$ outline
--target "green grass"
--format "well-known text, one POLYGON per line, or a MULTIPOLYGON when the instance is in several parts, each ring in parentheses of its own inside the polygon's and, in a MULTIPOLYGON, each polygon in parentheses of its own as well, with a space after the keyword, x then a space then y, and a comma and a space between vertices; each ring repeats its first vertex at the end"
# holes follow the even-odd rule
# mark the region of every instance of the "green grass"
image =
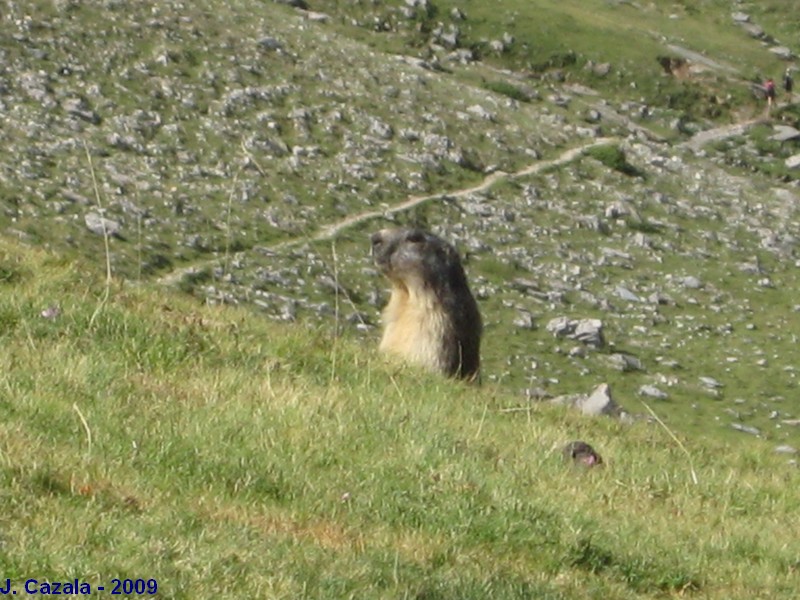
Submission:
POLYGON ((521 102, 530 102, 530 96, 517 86, 504 81, 486 81, 483 86, 490 90, 521 102))
POLYGON ((596 146, 587 150, 586 154, 596 159, 608 167, 625 175, 632 176, 643 176, 642 172, 628 162, 626 158, 625 153, 619 146, 611 145, 596 146))
POLYGON ((236 309, 202 307, 182 297, 112 281, 110 288, 81 274, 81 266, 4 241, 0 258, 3 272, 16 274, 0 282, 0 366, 4 375, 0 393, 0 523, 3 545, 0 570, 19 586, 27 578, 88 581, 93 587, 114 577, 157 579, 160 597, 377 598, 650 598, 675 596, 711 598, 791 598, 797 588, 800 546, 788 525, 797 511, 797 470, 763 452, 762 446, 738 443, 736 449, 707 438, 681 439, 688 456, 660 426, 643 422, 625 425, 527 402, 499 386, 470 387, 393 364, 346 338, 332 339, 333 327, 278 327, 236 309), (605 468, 578 473, 561 463, 559 446, 576 437, 589 440, 605 455, 605 468), (62 310, 56 319, 44 319, 39 312, 54 303, 62 310))
MULTIPOLYGON (((765 49, 731 21, 729 4, 718 0, 690 3, 654 2, 646 6, 624 2, 592 2, 590 6, 580 0, 538 0, 534 2, 515 0, 464 4, 453 0, 441 0, 430 3, 430 16, 408 22, 399 16, 395 2, 382 3, 373 8, 337 0, 321 0, 315 7, 338 16, 335 22, 350 33, 382 50, 394 52, 413 52, 426 46, 432 29, 439 23, 459 28, 459 47, 472 49, 483 62, 529 75, 537 79, 559 70, 571 80, 583 81, 620 100, 629 97, 632 87, 638 97, 649 104, 679 108, 694 118, 728 119, 743 108, 755 104, 747 89, 746 81, 784 68, 765 49), (681 81, 665 78, 657 61, 658 56, 676 55, 669 45, 682 47, 713 59, 728 68, 721 74, 707 73, 681 81), (515 43, 499 55, 489 49, 489 42, 501 38, 505 34, 512 35, 515 43), (611 63, 612 71, 609 76, 596 77, 584 69, 590 63, 611 63), (391 23, 388 30, 375 31, 374 20, 391 23), (464 20, 451 17, 456 7, 466 15, 464 20), (360 23, 360 27, 350 27, 351 22, 360 23)), ((753 7, 754 20, 789 40, 791 30, 788 10, 777 0, 758 10, 753 7), (777 14, 787 18, 782 24, 777 22, 777 14)))

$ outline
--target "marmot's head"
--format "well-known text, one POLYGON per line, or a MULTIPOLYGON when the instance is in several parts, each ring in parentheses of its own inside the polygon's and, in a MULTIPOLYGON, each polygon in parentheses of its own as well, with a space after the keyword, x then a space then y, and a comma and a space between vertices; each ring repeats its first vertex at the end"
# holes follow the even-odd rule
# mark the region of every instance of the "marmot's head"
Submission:
POLYGON ((603 461, 599 454, 588 444, 582 441, 574 441, 567 444, 562 450, 564 458, 567 462, 571 462, 578 466, 590 467, 602 465, 603 461))
POLYGON ((459 255, 453 246, 437 236, 418 228, 383 229, 371 236, 372 252, 375 263, 384 275, 395 284, 410 290, 435 289, 440 286, 457 288, 467 286, 466 278, 459 255))

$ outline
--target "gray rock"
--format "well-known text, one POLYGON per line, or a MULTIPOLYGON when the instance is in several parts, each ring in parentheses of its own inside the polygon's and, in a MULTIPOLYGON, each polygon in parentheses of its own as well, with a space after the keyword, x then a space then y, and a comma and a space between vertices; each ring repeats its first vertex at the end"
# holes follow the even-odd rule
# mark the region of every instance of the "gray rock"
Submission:
POLYGON ((495 121, 495 115, 481 106, 476 104, 471 106, 466 109, 468 113, 472 114, 482 119, 489 121, 495 121))
POLYGON ((755 427, 746 425, 739 423, 732 423, 731 426, 734 429, 738 431, 752 435, 759 436, 761 433, 759 429, 755 427))
POLYGON ((764 29, 760 26, 756 24, 750 23, 742 23, 741 27, 747 34, 756 39, 765 39, 766 35, 764 29))
POLYGON ((308 121, 311 116, 310 112, 306 108, 300 107, 291 110, 287 115, 289 119, 296 120, 308 121))
POLYGON ((569 106, 572 99, 570 96, 562 94, 551 94, 547 96, 548 101, 557 106, 562 108, 566 108, 569 106))
POLYGON ((800 167, 800 154, 795 154, 785 159, 784 163, 788 169, 795 169, 800 167))
POLYGON ((534 328, 534 322, 533 317, 529 311, 523 310, 519 310, 517 316, 513 322, 514 326, 518 328, 530 330, 534 328))
POLYGON ((112 147, 120 150, 133 152, 141 154, 145 153, 144 145, 139 142, 133 135, 124 135, 114 132, 107 135, 106 142, 112 147))
POLYGON ((697 278, 693 276, 688 276, 680 279, 680 283, 685 287, 689 289, 699 289, 703 287, 703 283, 697 278))
POLYGON ((100 116, 94 111, 90 107, 85 99, 79 98, 70 98, 62 101, 62 108, 69 114, 97 126, 101 121, 100 116))
POLYGON ((776 46, 769 49, 771 53, 784 60, 790 60, 793 58, 793 54, 790 48, 783 46, 776 46))
POLYGON ((643 365, 639 359, 631 355, 623 353, 614 353, 609 356, 608 360, 612 367, 624 372, 643 371, 644 369, 643 365))
POLYGON ((577 224, 581 227, 607 235, 611 232, 608 224, 597 215, 588 215, 586 216, 580 216, 576 218, 577 224))
POLYGON ((767 139, 781 142, 788 141, 800 137, 800 130, 787 125, 776 125, 774 128, 775 133, 767 139))
POLYGON ((471 63, 475 61, 475 54, 472 49, 468 48, 460 48, 447 55, 447 58, 450 62, 454 62, 463 64, 467 64, 471 63))
POLYGON ((601 320, 597 319, 582 319, 577 322, 573 336, 577 340, 582 342, 587 345, 597 348, 603 347, 605 342, 603 335, 603 324, 601 320))
POLYGON ((326 13, 314 11, 306 11, 304 15, 306 19, 313 22, 322 23, 326 23, 330 20, 330 16, 326 13))
POLYGON ((493 51, 494 53, 499 54, 503 53, 507 49, 501 40, 491 40, 489 43, 489 49, 493 51))
POLYGON ((267 135, 262 133, 259 133, 245 140, 245 147, 249 150, 256 150, 270 156, 282 157, 287 155, 291 152, 288 146, 280 137, 267 135))
POLYGON ((121 228, 120 224, 116 221, 104 217, 97 212, 93 212, 86 213, 84 220, 86 227, 93 233, 99 235, 118 236, 121 228))
POLYGON ((271 36, 265 36, 259 39, 257 43, 259 47, 265 50, 272 51, 279 51, 283 49, 283 45, 280 41, 275 38, 271 36))
POLYGON ((587 350, 585 346, 575 346, 568 351, 568 356, 574 358, 585 358, 587 355, 587 350))
POLYGON ((599 123, 602 119, 602 115, 597 109, 591 109, 586 112, 585 120, 590 123, 599 123))
POLYGON ((287 300, 280 308, 279 316, 279 320, 286 322, 294 322, 297 317, 297 305, 295 301, 291 300, 287 300))
POLYGON ((638 392, 640 395, 661 400, 665 400, 669 397, 667 393, 652 385, 646 384, 639 388, 638 392))
POLYGON ((606 218, 611 219, 616 219, 624 217, 630 215, 631 213, 630 207, 624 202, 618 201, 607 206, 605 210, 605 214, 606 218))
POLYGON ((648 296, 648 302, 655 305, 670 305, 675 303, 668 295, 658 292, 654 292, 648 296))
POLYGON ((371 118, 369 124, 369 130, 371 134, 383 140, 389 140, 393 137, 394 133, 393 129, 391 125, 377 118, 371 118))
POLYGON ((698 378, 702 384, 706 387, 710 389, 717 389, 722 387, 722 383, 715 379, 711 377, 706 376, 702 376, 698 378))
POLYGON ((772 281, 769 277, 763 277, 765 278, 760 278, 757 283, 760 287, 769 288, 773 288, 775 287, 773 282, 772 281))
POLYGON ((799 452, 797 448, 789 445, 780 445, 775 448, 775 453, 786 454, 796 454, 799 452))
POLYGON ((456 48, 458 44, 458 33, 454 31, 449 31, 451 32, 444 33, 439 37, 439 41, 447 48, 456 48))
POLYGON ((629 302, 641 302, 641 298, 626 288, 622 286, 617 286, 615 289, 615 294, 620 298, 629 302))
POLYGON ((737 23, 745 23, 750 21, 750 16, 746 13, 739 11, 732 13, 731 17, 732 17, 733 21, 737 23))
POLYGON ((608 75, 611 71, 611 64, 606 62, 607 63, 601 63, 592 65, 592 69, 593 74, 600 77, 604 77, 608 75))
POLYGON ((455 146, 454 142, 449 138, 445 136, 426 132, 421 138, 422 141, 426 149, 438 158, 442 158, 448 156, 450 152, 455 146))
POLYGON ((576 407, 580 409, 585 415, 609 415, 618 414, 619 409, 612 397, 610 387, 604 383, 598 386, 589 396, 577 403, 576 407))
POLYGON ((574 333, 576 325, 575 321, 573 321, 563 316, 561 317, 557 317, 549 321, 546 326, 546 330, 557 337, 567 337, 574 333))
POLYGON ((50 86, 50 81, 47 75, 42 72, 24 72, 18 77, 18 82, 22 91, 31 99, 41 104, 43 108, 48 109, 55 108, 57 104, 52 95, 52 90, 50 86))
POLYGON ((532 280, 519 277, 514 279, 510 284, 512 288, 518 291, 523 292, 527 294, 535 294, 541 291, 540 286, 538 282, 532 280))
POLYGON ((62 189, 61 193, 63 197, 70 202, 81 205, 88 206, 92 204, 92 201, 78 193, 71 190, 66 189, 62 189))

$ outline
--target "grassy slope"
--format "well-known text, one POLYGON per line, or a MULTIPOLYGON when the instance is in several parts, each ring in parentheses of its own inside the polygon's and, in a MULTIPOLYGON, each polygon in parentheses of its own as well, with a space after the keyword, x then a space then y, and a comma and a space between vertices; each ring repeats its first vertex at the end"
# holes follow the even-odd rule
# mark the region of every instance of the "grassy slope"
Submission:
MULTIPOLYGON (((780 288, 764 291, 736 271, 712 274, 751 257, 749 252, 695 239, 697 220, 655 237, 726 258, 702 263, 691 270, 751 306, 755 343, 728 347, 724 311, 716 320, 687 304, 663 310, 689 333, 661 332, 667 356, 690 357, 688 384, 671 391, 671 402, 653 404, 676 427, 705 435, 685 440, 700 482, 693 486, 686 457, 662 429, 642 424, 625 427, 537 407, 528 411, 508 384, 472 390, 384 365, 370 350, 332 337, 333 321, 314 331, 255 322, 249 313, 199 307, 191 301, 114 283, 109 304, 102 305, 103 285, 83 282, 85 268, 2 241, 0 256, 0 473, 0 573, 12 578, 83 578, 95 585, 114 576, 158 578, 162 597, 252 596, 257 597, 645 597, 679 595, 718 598, 791 598, 798 587, 799 546, 789 527, 797 511, 797 471, 771 455, 773 446, 738 437, 729 447, 720 439, 727 427, 710 425, 711 409, 686 412, 703 392, 693 378, 724 365, 728 399, 794 398, 787 380, 795 346, 788 333, 797 269, 768 263, 780 288), (607 458, 608 468, 582 477, 562 468, 557 446, 578 436, 594 442, 607 458), (64 314, 54 322, 39 317, 39 311, 58 301, 64 314), (761 356, 769 362, 754 375, 752 363, 761 356)), ((589 83, 627 98, 634 80, 645 97, 661 78, 653 57, 664 48, 646 31, 656 24, 673 43, 745 64, 754 73, 775 60, 728 22, 729 2, 692 3, 691 19, 664 21, 664 15, 684 10, 676 3, 652 3, 643 11, 621 3, 596 3, 591 22, 579 1, 538 2, 537 18, 496 22, 517 4, 483 15, 477 2, 437 2, 442 21, 456 3, 469 15, 461 26, 471 43, 507 30, 530 47, 486 62, 525 68, 572 49, 583 59, 611 60, 624 76, 589 83), (592 25, 599 23, 637 37, 637 43, 607 44, 592 25), (572 25, 559 37, 545 35, 564 26, 565 13, 572 25), (704 19, 726 20, 714 29, 704 19), (723 17, 704 17, 709 6, 723 17)), ((487 337, 486 372, 503 373, 504 365, 529 355, 541 362, 542 377, 557 377, 559 391, 586 391, 599 380, 608 380, 626 408, 639 412, 634 394, 646 375, 618 375, 562 358, 542 330, 487 337)), ((650 367, 661 348, 631 334, 624 315, 608 318, 610 337, 622 349, 636 349, 650 367)), ((230 144, 188 122, 185 144, 232 162, 240 140, 230 144)), ((122 112, 140 107, 139 93, 148 98, 147 79, 132 77, 123 87, 104 90, 122 112)), ((779 38, 790 11, 773 11, 775 1, 747 8, 779 38)), ((202 109, 211 95, 185 55, 156 73, 185 69, 202 109)), ((57 165, 84 174, 79 189, 92 196, 84 149, 79 147, 57 165)), ((307 77, 277 58, 257 55, 266 73, 280 79, 289 71, 302 88, 307 77)), ((245 41, 277 28, 280 38, 295 39, 275 23, 230 23, 245 41)), ((609 281, 587 282, 594 291, 632 278, 644 286, 650 274, 606 268, 609 281)), ((229 183, 220 175, 222 183, 209 209, 209 221, 225 214, 229 183)), ((213 41, 221 40, 215 15, 199 11, 192 16, 213 41)), ((33 215, 18 226, 52 234, 62 226, 33 215)), ((149 60, 168 42, 138 45, 129 61, 149 60)), ((470 270, 504 278, 508 264, 482 265, 479 255, 470 270)), ((598 239, 569 233, 569 243, 576 249, 597 247, 598 239)), ((368 39, 402 52, 404 40, 383 34, 368 39)), ((212 43, 205 52, 220 73, 226 53, 212 43)), ((663 272, 683 274, 686 258, 667 257, 663 272)), ((339 242, 361 257, 365 232, 339 242)), ((519 192, 501 189, 492 198, 513 208, 519 192)), ((75 20, 92 29, 91 8, 75 6, 75 20)), ((152 175, 131 157, 130 175, 147 181, 152 175)), ((42 204, 61 183, 43 176, 42 204)), ((448 222, 446 208, 424 208, 436 223, 448 222)), ((502 295, 484 304, 486 314, 500 315, 502 295)), ((281 233, 254 230, 250 238, 260 243, 281 233)), ((338 49, 321 38, 316 57, 338 49)), ((711 292, 697 292, 701 305, 714 300, 711 292)), ((571 232, 572 214, 555 224, 571 232)), ((542 255, 553 261, 552 247, 542 241, 542 255)), ((67 51, 56 44, 48 49, 55 58, 67 51)), ((167 207, 152 209, 171 224, 167 207)), ((580 167, 599 178, 590 160, 580 167)), ((11 56, 23 47, 7 39, 11 56)), ((435 180, 434 189, 459 187, 435 180)), ((645 216, 664 217, 647 205, 645 216)), ((357 270, 351 281, 367 284, 357 270)), ((500 319, 489 317, 489 334, 500 319)))
POLYGON ((94 586, 113 577, 156 578, 163 598, 241 597, 640 598, 680 595, 708 598, 790 598, 800 584, 797 571, 800 547, 789 526, 798 510, 797 471, 754 445, 729 448, 704 439, 683 440, 699 482, 693 485, 688 458, 662 428, 644 423, 626 427, 607 420, 591 420, 543 407, 509 412, 520 402, 498 387, 467 388, 390 365, 347 339, 332 339, 332 326, 313 330, 268 324, 232 308, 203 308, 181 297, 113 282, 105 303, 103 282, 87 281, 77 265, 3 241, 0 251, 0 444, 0 572, 13 580, 81 578, 94 586), (584 474, 563 467, 557 446, 574 437, 588 439, 606 456, 606 468, 584 474), (55 319, 44 319, 39 312, 56 302, 63 312, 55 319))
MULTIPOLYGON (((782 68, 763 46, 733 24, 730 3, 725 1, 632 3, 571 0, 499 0, 495 2, 440 0, 430 3, 432 10, 423 32, 443 22, 445 29, 454 26, 460 30, 460 46, 474 48, 486 63, 527 73, 537 78, 554 69, 561 69, 569 80, 585 82, 602 91, 605 97, 620 100, 640 100, 656 106, 676 108, 698 118, 711 117, 729 119, 731 111, 739 115, 752 109, 753 101, 746 81, 761 81, 766 74, 779 75, 782 68), (689 82, 664 79, 656 59, 660 56, 678 56, 669 46, 677 46, 706 56, 722 64, 724 69, 718 73, 711 69, 689 82), (511 34, 515 42, 500 56, 489 49, 488 41, 502 38, 502 34, 511 34), (587 62, 612 64, 612 76, 596 78, 584 69, 587 62), (452 9, 460 9, 466 16, 465 21, 452 16, 452 9)), ((776 39, 791 39, 790 11, 777 0, 743 8, 776 39), (783 22, 776 22, 776 15, 784 15, 783 22)), ((366 11, 362 5, 344 0, 320 0, 314 4, 317 9, 358 17, 366 11)), ((409 39, 408 34, 398 39, 390 34, 366 35, 362 30, 361 35, 380 47, 398 52, 409 39)), ((395 2, 386 2, 371 11, 380 18, 396 19, 395 2)), ((423 35, 416 40, 422 45, 423 35)), ((348 27, 350 35, 357 33, 348 27)))

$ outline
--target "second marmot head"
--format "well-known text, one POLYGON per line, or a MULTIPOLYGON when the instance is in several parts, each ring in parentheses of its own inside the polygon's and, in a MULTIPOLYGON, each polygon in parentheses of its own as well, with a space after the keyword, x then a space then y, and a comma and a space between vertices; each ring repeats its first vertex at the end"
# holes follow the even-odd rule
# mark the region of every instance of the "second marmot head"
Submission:
POLYGON ((380 347, 382 351, 398 355, 412 362, 451 376, 475 380, 479 373, 482 323, 478 306, 470 290, 460 258, 454 247, 436 235, 418 228, 383 229, 371 236, 374 262, 392 284, 390 300, 383 314, 384 332, 380 347))
POLYGON ((583 467, 591 467, 603 465, 603 460, 593 447, 587 443, 582 441, 572 441, 562 448, 562 453, 565 461, 583 467))

